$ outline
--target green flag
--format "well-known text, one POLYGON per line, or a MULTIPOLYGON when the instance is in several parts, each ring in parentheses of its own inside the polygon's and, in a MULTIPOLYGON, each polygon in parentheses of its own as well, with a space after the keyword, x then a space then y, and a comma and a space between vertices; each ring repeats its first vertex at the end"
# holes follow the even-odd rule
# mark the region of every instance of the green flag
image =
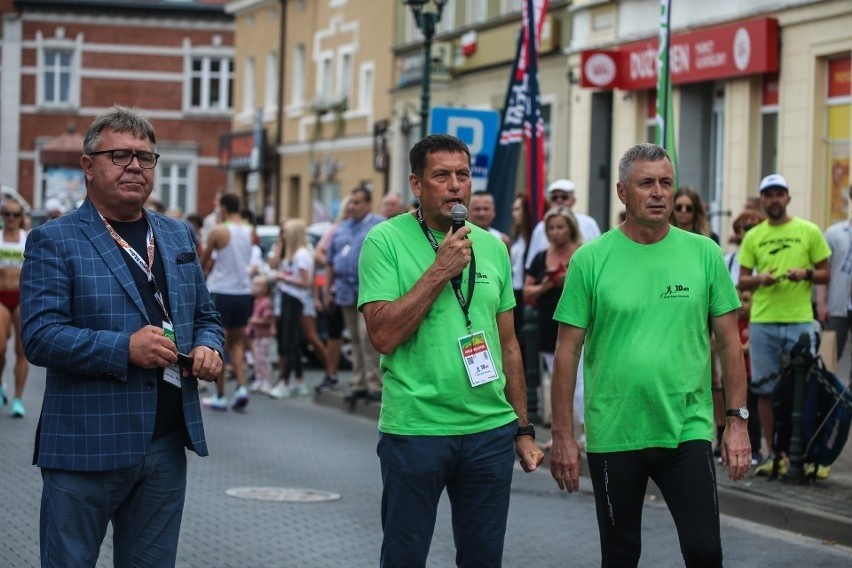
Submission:
POLYGON ((661 0, 661 6, 659 40, 658 60, 657 64, 658 76, 656 103, 656 144, 665 148, 671 158, 674 167, 675 181, 675 187, 678 187, 678 171, 672 98, 671 77, 669 62, 670 16, 670 0, 661 0))

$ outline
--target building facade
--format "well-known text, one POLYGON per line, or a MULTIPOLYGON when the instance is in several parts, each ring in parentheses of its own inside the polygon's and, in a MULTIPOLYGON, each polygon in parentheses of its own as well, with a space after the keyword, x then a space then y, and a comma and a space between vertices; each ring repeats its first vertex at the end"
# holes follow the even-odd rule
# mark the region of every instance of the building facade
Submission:
POLYGON ((282 117, 282 139, 277 148, 281 172, 279 214, 281 218, 300 217, 310 222, 332 219, 339 213, 341 200, 354 187, 362 186, 371 188, 376 205, 381 196, 391 190, 387 176, 385 138, 391 115, 390 92, 394 64, 390 47, 393 28, 393 16, 400 3, 393 0, 291 0, 286 3, 284 17, 282 117))
POLYGON ((94 117, 115 104, 136 107, 154 121, 158 137, 155 196, 169 209, 206 214, 212 210, 216 193, 227 186, 226 172, 218 167, 219 136, 230 130, 233 82, 233 18, 224 11, 225 0, 168 1, 97 1, 3 0, 0 120, 0 177, 3 183, 14 187, 35 208, 54 196, 73 208, 86 196, 78 160, 82 151, 82 135, 94 117))
MULTIPOLYGON (((695 187, 708 204, 714 231, 723 236, 730 234, 730 222, 742 211, 746 198, 757 195, 760 178, 776 171, 788 178, 792 200, 789 211, 825 227, 833 221, 847 217, 842 196, 849 185, 850 131, 852 32, 852 4, 839 0, 778 2, 766 0, 691 3, 672 1, 670 55, 680 184, 695 187)), ((609 1, 576 0, 573 4, 573 41, 566 51, 568 72, 581 79, 571 110, 575 127, 571 130, 570 173, 577 181, 588 177, 601 156, 607 157, 611 178, 616 180, 617 160, 626 148, 638 141, 653 140, 659 2, 655 0, 609 1), (611 123, 608 140, 601 141, 597 125, 611 123)), ((618 208, 611 209, 611 219, 618 215, 618 208)))
POLYGON ((281 119, 280 104, 282 88, 282 72, 286 67, 281 60, 284 24, 284 0, 235 0, 226 5, 226 12, 233 15, 235 30, 235 89, 231 131, 220 138, 220 166, 229 172, 229 189, 243 197, 248 208, 253 211, 258 219, 267 224, 276 224, 280 201, 280 163, 276 150, 281 143, 281 119))

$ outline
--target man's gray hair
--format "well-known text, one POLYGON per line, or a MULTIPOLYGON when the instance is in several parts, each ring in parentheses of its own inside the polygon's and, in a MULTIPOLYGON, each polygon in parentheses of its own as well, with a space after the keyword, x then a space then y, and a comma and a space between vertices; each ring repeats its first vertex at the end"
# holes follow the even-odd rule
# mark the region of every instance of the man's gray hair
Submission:
POLYGON ((658 145, 649 143, 640 143, 632 147, 626 151, 620 160, 619 165, 619 183, 626 184, 628 180, 632 166, 635 161, 644 161, 653 162, 666 159, 671 163, 671 159, 666 150, 662 147, 658 145))
POLYGON ((155 146, 156 142, 154 128, 149 119, 141 114, 137 109, 120 106, 113 106, 103 114, 95 118, 85 134, 83 152, 87 154, 98 151, 104 129, 111 132, 124 133, 129 132, 140 139, 146 139, 151 143, 152 151, 156 151, 155 146))

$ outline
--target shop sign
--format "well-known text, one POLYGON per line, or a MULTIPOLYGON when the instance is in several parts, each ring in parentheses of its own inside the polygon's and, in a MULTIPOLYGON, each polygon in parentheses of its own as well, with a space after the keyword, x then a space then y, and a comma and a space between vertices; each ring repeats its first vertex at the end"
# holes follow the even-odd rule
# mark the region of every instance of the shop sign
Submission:
POLYGON ((841 59, 828 60, 828 98, 834 98, 838 97, 847 98, 852 96, 852 56, 841 59))
POLYGON ((762 106, 777 106, 779 99, 779 77, 776 73, 772 75, 768 75, 764 77, 762 92, 762 106))
POLYGON ((254 131, 226 133, 220 137, 219 152, 219 167, 221 168, 239 171, 246 171, 262 169, 263 164, 259 163, 265 154, 263 146, 266 138, 264 131, 259 138, 260 147, 256 147, 256 137, 254 131), (257 163, 253 163, 253 149, 254 151, 254 160, 257 163))
MULTIPOLYGON (((451 68, 452 44, 445 42, 435 42, 432 47, 431 53, 430 80, 434 82, 447 82, 451 80, 451 68)), ((423 61, 424 55, 422 51, 403 56, 400 61, 400 77, 398 85, 399 88, 421 83, 423 76, 423 61)))
MULTIPOLYGON (((682 84, 773 72, 778 71, 778 27, 776 19, 762 18, 692 31, 672 34, 669 58, 673 84, 682 84)), ((589 50, 581 53, 581 85, 585 87, 631 90, 654 88, 657 83, 658 38, 650 38, 646 40, 622 45, 613 50, 589 50)))

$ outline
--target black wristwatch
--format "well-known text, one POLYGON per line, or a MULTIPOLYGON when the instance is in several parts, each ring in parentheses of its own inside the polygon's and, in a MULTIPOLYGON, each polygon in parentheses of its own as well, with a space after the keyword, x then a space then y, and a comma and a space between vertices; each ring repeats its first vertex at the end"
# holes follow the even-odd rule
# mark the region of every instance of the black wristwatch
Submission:
POLYGON ((747 408, 743 407, 741 408, 730 409, 726 410, 726 417, 737 417, 743 420, 747 420, 750 414, 747 408))
POLYGON ((810 281, 812 281, 813 275, 813 270, 811 269, 807 269, 806 272, 805 280, 810 281))
POLYGON ((515 437, 516 438, 524 436, 529 436, 535 439, 535 431, 533 423, 526 424, 528 425, 518 427, 516 432, 515 437))

